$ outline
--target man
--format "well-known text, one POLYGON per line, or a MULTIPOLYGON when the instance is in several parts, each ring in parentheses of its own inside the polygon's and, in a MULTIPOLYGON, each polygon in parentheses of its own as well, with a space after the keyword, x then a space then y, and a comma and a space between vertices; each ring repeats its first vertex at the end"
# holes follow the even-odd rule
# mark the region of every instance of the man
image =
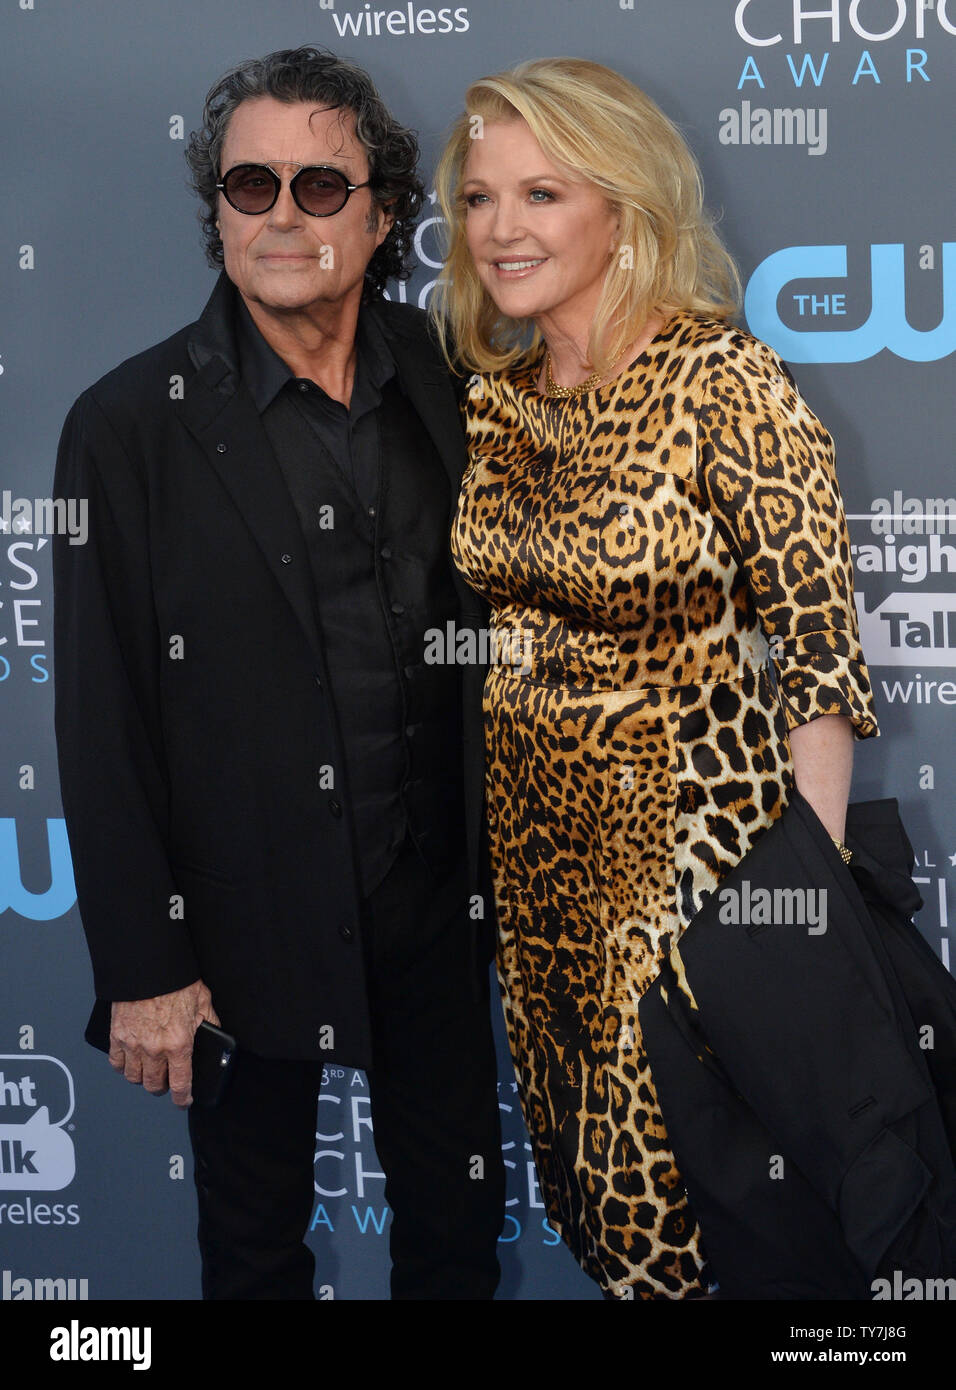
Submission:
POLYGON ((312 1211, 316 1095, 329 1059, 368 1069, 376 1143, 390 1205, 393 1298, 491 1298, 504 1196, 492 1040, 479 978, 487 972, 490 905, 480 918, 481 670, 424 662, 427 630, 485 621, 450 562, 447 538, 464 459, 454 391, 417 310, 380 299, 386 277, 401 273, 421 195, 415 138, 392 120, 363 71, 309 47, 242 64, 213 87, 187 156, 201 198, 209 261, 225 268, 199 321, 116 369, 79 398, 63 428, 56 494, 89 498, 90 544, 55 553, 56 722, 63 802, 98 999, 111 1001, 110 1063, 131 1082, 190 1105, 193 1034, 203 1020, 221 1024, 239 1043, 235 1066, 219 1106, 189 1108, 199 1205, 204 1297, 311 1299, 314 1259, 302 1240, 312 1211))

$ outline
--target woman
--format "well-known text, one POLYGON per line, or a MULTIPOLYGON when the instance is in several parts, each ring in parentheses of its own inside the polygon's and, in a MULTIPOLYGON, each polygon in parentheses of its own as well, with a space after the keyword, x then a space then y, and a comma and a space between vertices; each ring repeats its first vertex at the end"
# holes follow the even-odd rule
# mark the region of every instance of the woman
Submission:
POLYGON ((638 1024, 638 1000, 706 895, 783 809, 795 782, 836 840, 842 840, 854 736, 877 732, 858 639, 848 542, 829 440, 772 350, 727 323, 738 294, 733 264, 703 217, 698 170, 680 135, 650 100, 614 71, 586 61, 536 61, 472 85, 435 179, 451 238, 445 277, 434 302, 438 329, 474 376, 465 406, 469 456, 452 541, 456 564, 494 609, 496 628, 522 631, 522 666, 493 666, 485 688, 488 817, 500 936, 499 970, 509 1035, 549 1219, 606 1295, 648 1298, 705 1297, 711 1276, 663 1125, 638 1024))

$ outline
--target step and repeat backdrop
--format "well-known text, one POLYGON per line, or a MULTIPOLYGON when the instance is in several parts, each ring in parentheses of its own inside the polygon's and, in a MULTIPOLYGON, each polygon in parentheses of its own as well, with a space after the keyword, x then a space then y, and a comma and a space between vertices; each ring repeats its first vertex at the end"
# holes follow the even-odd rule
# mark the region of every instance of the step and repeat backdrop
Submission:
MULTIPOLYGON (((742 271, 745 325, 785 357, 812 407, 834 435, 855 560, 858 609, 883 735, 857 747, 855 797, 897 796, 916 852, 921 931, 947 967, 956 905, 956 472, 953 465, 956 323, 953 115, 956 86, 956 0, 473 0, 453 6, 328 0, 3 0, 0 22, 5 173, 0 225, 0 729, 0 1298, 196 1299, 200 1292, 191 1165, 184 1118, 169 1103, 127 1085, 81 1039, 92 990, 59 794, 53 731, 51 541, 43 520, 60 428, 73 398, 106 370, 196 318, 214 282, 201 253, 196 204, 187 189, 183 147, 211 83, 238 60, 305 43, 327 46, 367 67, 393 111, 421 134, 425 183, 469 80, 529 58, 574 54, 614 66, 648 92, 683 129, 703 169, 708 199, 742 271)), ((346 1300, 387 1298, 387 1209, 364 1074, 330 1064, 318 1111, 311 1241, 317 1256, 317 1289, 346 1300)), ((504 1299, 592 1299, 598 1296, 546 1222, 507 1051, 501 1046, 499 1090, 509 1187, 501 1249, 504 1299)), ((388 295, 425 306, 439 270, 439 213, 432 195, 416 233, 414 277, 388 295)), ((430 1076, 411 1054, 406 1065, 423 1089, 430 1076)))

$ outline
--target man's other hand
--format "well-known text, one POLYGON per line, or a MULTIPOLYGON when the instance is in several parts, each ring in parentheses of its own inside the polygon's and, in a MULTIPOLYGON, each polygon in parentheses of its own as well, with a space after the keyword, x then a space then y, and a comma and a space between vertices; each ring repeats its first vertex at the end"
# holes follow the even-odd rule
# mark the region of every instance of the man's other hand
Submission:
POLYGON ((160 1095, 169 1090, 175 1104, 184 1108, 191 1104, 192 1056, 194 1034, 203 1019, 218 1026, 220 1021, 211 1003, 210 991, 200 979, 183 989, 147 1000, 112 1002, 109 1062, 133 1084, 141 1084, 151 1093, 160 1095))

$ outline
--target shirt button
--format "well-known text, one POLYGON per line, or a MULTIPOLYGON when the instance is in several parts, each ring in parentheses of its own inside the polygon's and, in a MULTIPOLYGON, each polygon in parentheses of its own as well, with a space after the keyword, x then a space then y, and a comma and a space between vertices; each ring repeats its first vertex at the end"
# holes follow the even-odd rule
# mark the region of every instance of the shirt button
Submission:
POLYGON ((412 678, 415 672, 416 667, 412 665, 407 665, 403 667, 404 675, 408 678, 412 678))
POLYGON ((374 517, 375 515, 375 510, 374 506, 368 506, 367 511, 369 516, 374 517))
POLYGON ((218 454, 223 454, 227 451, 227 447, 225 443, 219 442, 216 446, 216 450, 218 454))
POLYGON ((284 564, 288 564, 292 563, 293 558, 291 554, 283 554, 281 557, 281 562, 284 564))
POLYGON ((334 799, 328 803, 330 812, 335 818, 341 818, 342 814, 342 808, 341 803, 334 799))
POLYGON ((387 560, 392 558, 392 549, 388 546, 383 546, 380 551, 381 557, 387 560))
POLYGON ((391 604, 391 610, 394 614, 401 615, 405 613, 405 606, 399 602, 395 602, 391 604))
POLYGON ((339 929, 339 934, 342 939, 349 942, 353 937, 353 933, 352 929, 346 926, 341 926, 339 929))
POLYGON ((405 732, 407 737, 410 738, 414 736, 416 728, 414 725, 406 726, 405 732))
POLYGON ((320 676, 316 675, 314 678, 316 687, 319 689, 323 689, 323 684, 322 680, 320 676))
POLYGON ((302 392, 307 392, 309 389, 309 383, 303 380, 298 382, 298 389, 302 392))

